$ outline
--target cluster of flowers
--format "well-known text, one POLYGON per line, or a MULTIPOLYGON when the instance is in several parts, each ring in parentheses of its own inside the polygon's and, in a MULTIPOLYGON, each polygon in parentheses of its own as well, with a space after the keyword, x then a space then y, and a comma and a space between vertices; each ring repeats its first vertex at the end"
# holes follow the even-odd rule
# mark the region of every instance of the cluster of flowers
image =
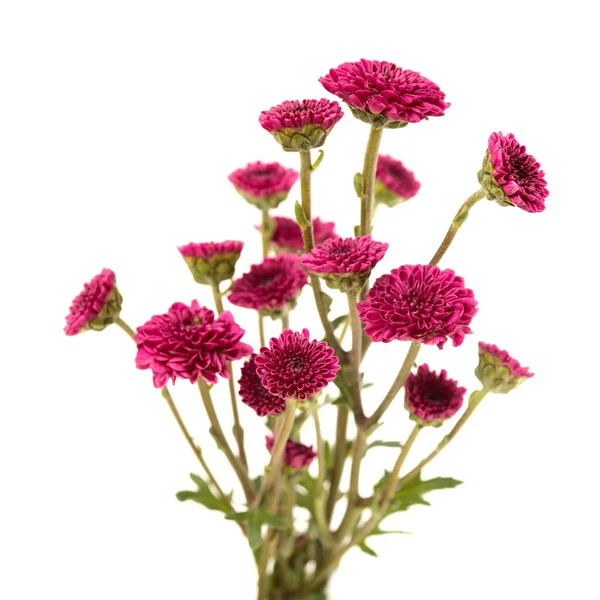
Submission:
MULTIPOLYGON (((294 331, 287 329, 256 352, 243 340, 244 333, 228 310, 216 314, 194 300, 189 305, 178 302, 138 327, 134 337, 137 347, 136 366, 151 371, 156 388, 183 378, 195 383, 200 378, 211 384, 232 375, 227 363, 245 358, 238 387, 240 399, 260 417, 282 413, 289 398, 304 402, 314 397, 338 376, 339 358, 325 341, 312 340, 308 330, 294 331)), ((220 283, 233 279, 228 298, 230 303, 273 318, 286 318, 311 275, 322 278, 328 286, 351 294, 361 289, 389 247, 367 235, 343 238, 336 233, 334 223, 314 218, 311 224, 315 248, 305 253, 302 227, 292 219, 276 215, 270 219, 269 243, 275 252, 234 280, 236 264, 244 247, 242 241, 191 243, 178 248, 196 282, 218 288, 220 283)), ((471 331, 470 324, 478 309, 474 294, 454 271, 429 264, 403 265, 378 278, 356 309, 366 335, 374 342, 408 341, 443 348, 448 339, 457 347, 471 331)), ((386 62, 363 60, 338 66, 320 80, 324 88, 345 102, 354 116, 376 128, 398 128, 443 114, 449 105, 439 87, 421 75, 386 62)), ((540 166, 512 134, 491 133, 478 179, 485 196, 503 206, 516 206, 530 213, 542 211, 548 192, 540 166)), ((285 102, 261 113, 259 122, 286 151, 305 152, 321 146, 343 114, 338 102, 323 99, 285 102)), ((412 418, 423 425, 438 426, 461 408, 466 390, 443 371, 436 373, 423 364, 405 380, 405 405, 412 418)), ((88 330, 100 331, 112 323, 120 323, 121 298, 113 271, 105 269, 86 285, 71 307, 65 331, 70 336, 88 330)), ((288 195, 299 174, 277 163, 255 162, 233 172, 228 178, 243 198, 263 212, 276 208, 288 195)), ((477 376, 486 391, 505 394, 533 374, 496 345, 480 343, 477 376)), ((376 169, 375 202, 393 206, 416 196, 420 185, 411 171, 393 157, 379 155, 376 169)), ((284 460, 290 468, 305 468, 315 457, 313 448, 291 439, 287 443, 284 460)), ((266 446, 272 450, 274 439, 269 435, 266 446)))

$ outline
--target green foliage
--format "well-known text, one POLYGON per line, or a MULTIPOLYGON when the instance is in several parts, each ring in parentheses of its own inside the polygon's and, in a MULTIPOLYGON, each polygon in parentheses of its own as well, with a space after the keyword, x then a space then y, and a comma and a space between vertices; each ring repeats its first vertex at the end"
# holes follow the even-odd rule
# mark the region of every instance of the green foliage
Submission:
POLYGON ((383 530, 379 528, 376 528, 358 546, 362 551, 371 556, 376 557, 378 556, 376 552, 365 542, 369 537, 391 534, 408 534, 408 532, 396 530, 383 530))
POLYGON ((176 498, 180 501, 185 501, 190 500, 198 503, 211 510, 215 510, 227 513, 231 511, 230 507, 231 495, 225 500, 215 495, 212 491, 207 483, 198 475, 191 473, 190 477, 197 486, 198 489, 194 491, 181 491, 176 494, 176 498))
POLYGON ((369 444, 366 449, 367 451, 372 448, 380 447, 393 448, 401 448, 402 444, 397 441, 388 441, 378 440, 369 444))
POLYGON ((331 321, 332 327, 334 331, 341 325, 347 321, 349 315, 345 314, 337 317, 331 321))
POLYGON ((300 203, 297 200, 295 203, 295 214, 296 220, 301 229, 305 229, 309 224, 308 220, 304 211, 300 203))
POLYGON ((318 150, 318 156, 314 163, 312 165, 312 171, 316 170, 321 163, 324 157, 324 151, 322 150, 318 150))
POLYGON ((279 530, 285 530, 289 528, 289 523, 285 520, 277 516, 269 514, 265 509, 260 507, 237 513, 230 513, 226 515, 226 519, 246 524, 248 541, 251 549, 255 551, 259 549, 262 543, 262 527, 266 525, 279 530))
POLYGON ((362 186, 363 178, 362 173, 358 172, 357 172, 354 177, 353 182, 355 191, 358 197, 358 198, 362 198, 362 186))

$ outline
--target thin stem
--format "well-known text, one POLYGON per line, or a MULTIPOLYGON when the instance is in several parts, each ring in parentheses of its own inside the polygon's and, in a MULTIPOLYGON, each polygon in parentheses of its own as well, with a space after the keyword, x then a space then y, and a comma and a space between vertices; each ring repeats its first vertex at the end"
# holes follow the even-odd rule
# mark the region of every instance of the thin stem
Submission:
POLYGON ((335 539, 342 543, 354 525, 361 512, 361 508, 358 506, 360 473, 361 463, 366 451, 367 436, 363 430, 358 429, 356 438, 354 442, 350 482, 348 494, 348 502, 347 509, 339 528, 335 534, 335 539))
POLYGON ((262 248, 262 252, 263 258, 268 257, 270 249, 270 229, 272 225, 268 210, 263 210, 262 213, 261 232, 262 248))
POLYGON ((287 313, 281 317, 281 321, 282 331, 290 328, 289 314, 287 313))
POLYGON ((259 506, 262 499, 272 486, 279 475, 285 451, 286 445, 292 431, 294 423, 296 411, 296 399, 287 399, 285 412, 278 418, 280 425, 276 429, 274 445, 271 454, 271 459, 260 490, 255 500, 254 505, 259 506))
POLYGON ((435 449, 412 470, 398 481, 399 486, 405 485, 409 481, 420 473, 424 467, 436 457, 458 433, 473 413, 479 404, 487 394, 487 391, 482 389, 472 393, 467 408, 449 433, 445 435, 435 449))
POLYGON ((370 132, 365 152, 362 177, 361 221, 360 228, 361 235, 370 235, 372 230, 372 223, 375 203, 374 196, 375 177, 379 148, 382 136, 383 129, 372 126, 370 132))
POLYGON ((470 209, 480 200, 486 195, 483 189, 479 189, 464 202, 455 216, 447 233, 441 244, 436 252, 430 262, 431 265, 437 265, 449 247, 460 227, 468 217, 470 209))
POLYGON ((223 452, 236 474, 242 486, 247 502, 250 503, 254 500, 254 488, 247 471, 242 464, 240 460, 233 452, 225 436, 216 413, 208 385, 202 377, 198 381, 198 385, 202 399, 204 405, 211 425, 211 432, 218 446, 223 452))
POLYGON ((266 345, 265 342, 264 316, 259 313, 258 314, 258 320, 259 338, 260 346, 263 347, 266 345))
MULTIPOLYGON (((238 448, 239 457, 244 467, 248 470, 248 463, 244 443, 244 430, 241 425, 237 403, 236 389, 235 389, 233 365, 231 361, 227 361, 227 366, 229 374, 228 383, 233 417, 234 421, 233 430, 234 437, 238 448)), ((214 300, 218 315, 221 315, 224 309, 219 284, 213 281, 211 285, 214 300)))
POLYGON ((135 341, 135 331, 123 320, 119 317, 117 317, 114 322, 117 325, 133 340, 135 341))
POLYGON ((331 522, 331 520, 337 499, 337 495, 344 468, 347 455, 347 447, 346 436, 349 413, 348 408, 344 405, 338 405, 337 409, 336 436, 333 463, 331 474, 326 513, 328 522, 331 522))
POLYGON ((412 342, 405 359, 396 378, 387 394, 379 406, 371 416, 364 423, 364 429, 367 430, 378 422, 405 383, 413 366, 420 349, 420 344, 412 342))
MULTIPOLYGON (((269 562, 275 548, 276 542, 276 532, 272 527, 268 527, 264 538, 262 551, 259 562, 258 573, 258 600, 267 600, 268 596, 268 576, 267 572, 269 562)), ((269 514, 277 516, 279 509, 279 503, 281 491, 281 479, 279 476, 274 483, 274 487, 269 505, 269 514)))
POLYGON ((362 383, 360 373, 360 366, 362 358, 362 343, 363 329, 357 311, 357 298, 355 290, 347 293, 349 313, 348 317, 352 334, 352 348, 350 356, 352 391, 354 416, 357 424, 362 422, 365 418, 361 397, 362 391, 362 383))
MULTIPOLYGON (((169 408, 175 419, 183 435, 202 467, 212 484, 223 500, 229 507, 232 512, 234 510, 227 495, 223 491, 205 460, 203 456, 202 449, 195 443, 183 421, 181 416, 167 387, 168 386, 161 387, 161 394, 165 399, 169 408)), ((122 318, 116 318, 115 323, 132 339, 134 339, 134 331, 122 318)))
POLYGON ((315 521, 321 537, 324 543, 328 544, 331 538, 325 514, 325 506, 324 502, 325 492, 324 486, 326 473, 325 448, 321 430, 320 423, 316 401, 311 400, 309 404, 309 410, 314 421, 317 446, 318 472, 317 482, 315 490, 314 505, 315 521))
POLYGON ((358 529, 347 544, 338 549, 330 558, 323 568, 319 571, 306 589, 302 590, 304 592, 314 589, 330 575, 337 566, 340 560, 347 551, 355 545, 361 543, 364 539, 377 525, 388 509, 397 487, 399 473, 413 444, 421 429, 421 425, 415 425, 403 447, 390 475, 385 489, 377 510, 374 509, 372 515, 367 522, 358 529))

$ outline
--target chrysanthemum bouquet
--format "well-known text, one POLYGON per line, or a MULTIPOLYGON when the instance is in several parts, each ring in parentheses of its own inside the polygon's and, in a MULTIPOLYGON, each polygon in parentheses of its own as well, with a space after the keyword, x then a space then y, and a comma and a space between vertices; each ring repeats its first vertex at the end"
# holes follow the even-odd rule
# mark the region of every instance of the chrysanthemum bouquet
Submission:
POLYGON ((253 162, 228 176, 238 193, 261 212, 262 259, 241 276, 234 271, 244 245, 241 241, 189 243, 178 248, 196 283, 212 288, 214 307, 178 302, 133 330, 120 316, 122 299, 112 270, 103 269, 73 302, 65 329, 68 336, 116 324, 132 338, 137 348, 136 367, 152 371, 154 387, 159 388, 186 440, 200 463, 201 475, 191 475, 195 487, 176 496, 224 514, 247 539, 257 564, 259 599, 325 599, 327 582, 348 550, 356 545, 372 555, 367 538, 387 532, 380 525, 389 515, 421 502, 425 493, 461 483, 449 478, 422 479, 422 470, 455 437, 488 393, 506 394, 533 374, 496 345, 479 342, 479 362, 475 372, 482 385, 464 401, 467 390, 446 374, 416 363, 422 345, 461 345, 478 310, 474 293, 453 270, 437 266, 473 206, 483 198, 531 213, 542 211, 548 191, 538 163, 511 134, 491 133, 478 176, 479 188, 461 205, 441 245, 428 263, 400 266, 370 282, 371 272, 388 250, 388 243, 372 238, 373 216, 378 203, 393 207, 414 197, 421 184, 399 160, 377 154, 384 129, 399 129, 443 114, 449 105, 439 87, 421 75, 387 62, 363 60, 338 66, 319 80, 326 90, 339 97, 370 130, 362 172, 355 175, 357 227, 350 237, 337 235, 334 224, 312 217, 311 178, 324 156, 321 150, 314 161, 310 151, 321 147, 343 114, 338 102, 326 100, 287 101, 261 113, 258 121, 286 151, 299 153, 300 173, 276 163, 253 162), (184 378, 197 385, 211 425, 210 433, 238 478, 242 494, 225 492, 179 414, 168 385, 184 378), (372 343, 408 342, 406 357, 397 367, 397 374, 386 395, 368 412, 362 398, 366 380, 360 364, 372 343), (368 449, 381 444, 398 449, 397 458, 366 498, 358 493, 362 461, 368 449), (403 388, 404 406, 414 425, 408 439, 381 442, 374 433, 403 388), (425 427, 438 427, 463 412, 434 448, 405 473, 403 467, 419 432, 425 427), (230 311, 224 309, 224 298, 232 305, 257 312, 261 348, 252 349, 230 311), (320 325, 290 324, 290 316, 305 285, 312 289, 320 325), (265 421, 266 439, 245 439, 239 409, 239 400, 265 421), (232 440, 223 429, 217 414, 227 408, 213 399, 227 379, 234 423, 232 440), (295 220, 273 214, 299 178, 301 202, 295 204, 295 220), (348 313, 330 320, 331 297, 323 291, 324 284, 347 298, 348 313), (270 454, 269 464, 249 465, 245 450, 246 444, 265 444, 270 454), (319 415, 321 409, 337 411, 336 431, 329 437, 321 429, 319 415), (281 334, 267 341, 263 335, 266 318, 281 322, 281 334), (315 446, 302 443, 303 429, 314 427, 315 446), (345 463, 349 462, 349 483, 342 485, 345 463))

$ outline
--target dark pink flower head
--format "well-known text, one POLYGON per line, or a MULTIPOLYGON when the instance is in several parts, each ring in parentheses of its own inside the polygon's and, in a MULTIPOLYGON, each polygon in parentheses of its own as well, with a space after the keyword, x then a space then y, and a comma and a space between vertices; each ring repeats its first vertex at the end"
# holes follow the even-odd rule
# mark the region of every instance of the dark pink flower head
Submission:
POLYGON ((287 254, 282 254, 275 257, 264 259, 262 263, 251 266, 250 271, 234 281, 232 290, 228 297, 229 301, 235 305, 256 310, 277 319, 294 307, 297 299, 308 279, 307 275, 296 256, 287 254))
POLYGON ((372 240, 370 236, 360 236, 362 237, 329 239, 322 245, 315 248, 308 254, 302 257, 301 261, 305 268, 324 278, 329 287, 346 292, 362 287, 374 267, 383 257, 389 246, 388 244, 372 240))
POLYGON ((241 370, 241 377, 239 380, 239 394, 243 403, 255 410, 258 415, 262 417, 267 415, 278 414, 284 411, 286 407, 286 401, 282 398, 272 394, 264 387, 260 378, 256 372, 256 366, 255 362, 256 354, 252 354, 249 359, 245 362, 241 370))
POLYGON ((466 389, 459 386, 456 381, 448 378, 446 370, 441 370, 440 374, 430 370, 427 364, 422 364, 416 372, 409 375, 405 384, 405 406, 411 415, 411 419, 423 425, 440 426, 444 420, 453 417, 462 406, 466 389))
POLYGON ((250 203, 262 210, 266 210, 277 207, 282 201, 286 199, 292 187, 298 178, 298 172, 293 169, 287 169, 277 162, 269 163, 264 163, 257 161, 235 171, 229 175, 229 179, 239 193, 250 203))
POLYGON ((326 342, 314 340, 310 341, 308 329, 304 329, 301 333, 287 329, 279 337, 270 339, 269 348, 263 347, 255 360, 257 367, 256 371, 265 386, 271 393, 284 399, 293 398, 300 400, 305 400, 313 396, 334 380, 339 369, 339 362, 333 351, 326 342))
MULTIPOLYGON (((287 217, 273 216, 274 229, 270 241, 276 248, 285 252, 291 252, 296 253, 303 252, 304 246, 301 229, 295 220, 287 217)), ((338 237, 335 231, 335 223, 322 221, 319 217, 313 218, 313 232, 316 247, 328 239, 338 237)))
POLYGON ((227 367, 227 362, 239 359, 252 353, 252 347, 240 341, 245 333, 235 322, 230 312, 223 312, 216 320, 213 311, 199 305, 194 299, 190 306, 180 303, 174 303, 166 314, 156 315, 138 329, 134 338, 137 344, 136 366, 140 369, 152 369, 155 388, 163 387, 170 378, 174 383, 177 378, 187 379, 194 383, 202 376, 210 384, 217 383, 217 375, 226 378, 230 376, 227 367))
POLYGON ((534 376, 527 367, 522 367, 518 361, 510 356, 507 351, 501 350, 495 345, 479 342, 479 364, 475 371, 476 375, 487 391, 494 393, 499 393, 504 394, 514 389, 524 381, 534 376))
POLYGON ((322 146, 328 134, 336 123, 341 119, 343 113, 338 103, 324 99, 318 100, 286 101, 281 104, 261 113, 259 121, 263 128, 270 132, 286 151, 307 151, 322 146))
POLYGON ((505 206, 516 206, 530 213, 542 212, 545 207, 545 199, 549 194, 543 172, 534 157, 526 153, 526 148, 518 143, 513 134, 504 135, 499 132, 491 134, 488 143, 488 149, 484 158, 482 170, 478 174, 478 178, 486 194, 487 198, 505 206))
POLYGON ((416 195, 420 188, 421 184, 415 177, 413 172, 407 169, 402 162, 386 155, 379 155, 376 172, 375 193, 375 198, 376 202, 382 203, 391 207, 406 201, 416 195))
POLYGON ((239 258, 244 245, 242 241, 228 241, 221 242, 191 243, 178 248, 197 283, 211 285, 213 282, 217 284, 234 276, 236 262, 239 258))
POLYGON ((393 340, 402 340, 426 344, 437 344, 439 348, 443 347, 448 338, 452 339, 454 347, 460 345, 466 334, 472 333, 469 325, 477 310, 477 304, 472 290, 465 288, 463 279, 450 269, 440 270, 437 266, 427 265, 404 265, 388 274, 379 277, 363 302, 359 303, 357 309, 361 320, 365 325, 365 333, 375 341, 389 342, 393 340))
POLYGON ((65 334, 71 336, 87 330, 101 331, 118 318, 121 308, 122 298, 116 286, 116 280, 115 273, 109 269, 103 269, 100 274, 96 275, 91 281, 85 284, 83 290, 73 301, 66 319, 65 334))
POLYGON ((348 104, 354 116, 377 127, 399 128, 411 123, 415 123, 432 116, 441 116, 450 105, 444 101, 445 95, 438 86, 418 73, 398 67, 393 63, 362 59, 357 62, 345 63, 334 69, 319 80, 325 88, 348 104))
MULTIPOLYGON (((284 464, 285 464, 293 469, 299 469, 309 466, 316 456, 312 446, 308 446, 290 439, 287 441, 284 453, 284 464)), ((269 452, 272 452, 274 444, 274 436, 266 436, 266 446, 269 452)))

